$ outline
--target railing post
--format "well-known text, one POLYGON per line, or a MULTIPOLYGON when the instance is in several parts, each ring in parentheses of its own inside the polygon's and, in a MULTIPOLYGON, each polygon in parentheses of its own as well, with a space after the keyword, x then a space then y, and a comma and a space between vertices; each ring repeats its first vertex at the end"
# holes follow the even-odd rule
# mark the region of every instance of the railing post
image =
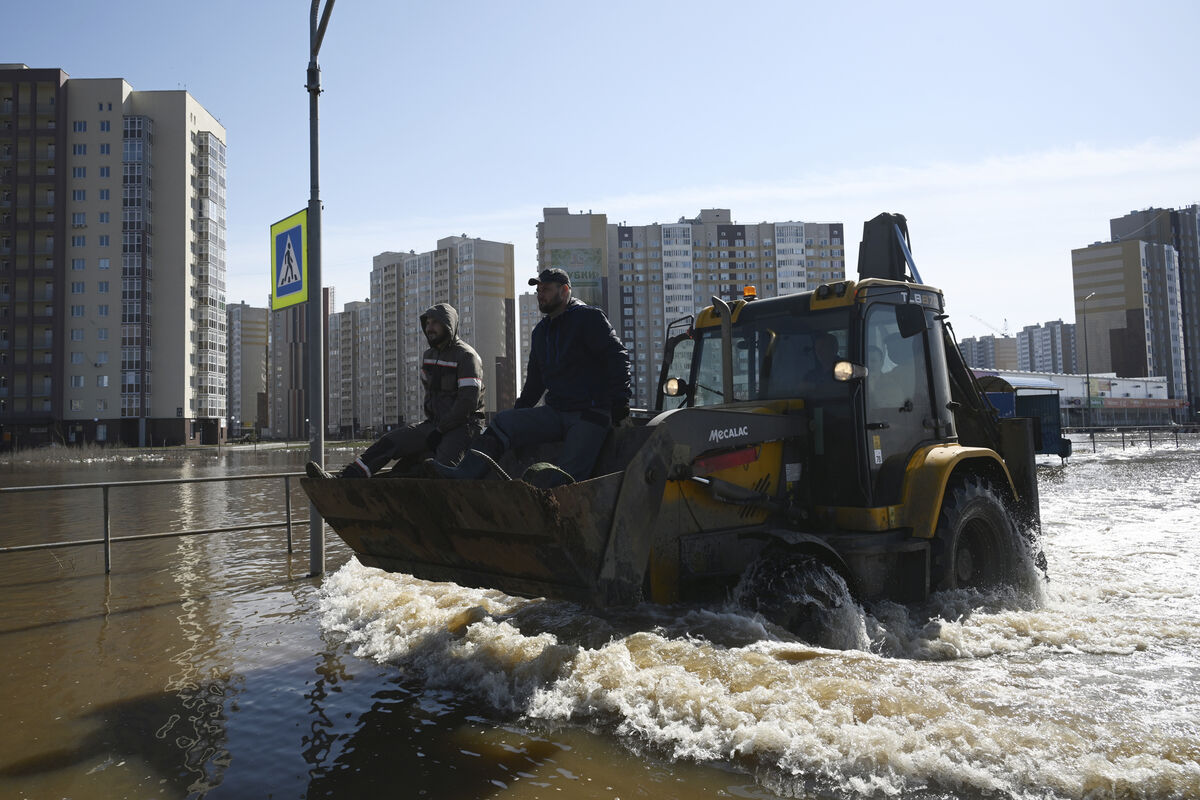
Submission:
POLYGON ((292 524, 290 489, 290 476, 284 476, 285 486, 285 498, 286 520, 287 542, 287 549, 289 554, 293 553, 292 524))
POLYGON ((109 486, 102 486, 103 504, 103 529, 104 549, 105 573, 110 575, 111 569, 111 540, 110 517, 109 486))

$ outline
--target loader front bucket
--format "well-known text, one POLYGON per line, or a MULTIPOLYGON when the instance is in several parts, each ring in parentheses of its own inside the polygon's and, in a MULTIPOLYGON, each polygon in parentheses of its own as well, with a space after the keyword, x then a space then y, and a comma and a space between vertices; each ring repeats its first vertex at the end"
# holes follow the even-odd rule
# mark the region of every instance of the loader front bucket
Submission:
POLYGON ((411 478, 333 479, 301 479, 301 484, 321 515, 352 549, 363 564, 435 581, 451 581, 467 586, 498 589, 516 595, 537 596, 603 605, 597 583, 622 480, 620 472, 549 490, 535 488, 521 481, 471 480, 446 481, 411 478))

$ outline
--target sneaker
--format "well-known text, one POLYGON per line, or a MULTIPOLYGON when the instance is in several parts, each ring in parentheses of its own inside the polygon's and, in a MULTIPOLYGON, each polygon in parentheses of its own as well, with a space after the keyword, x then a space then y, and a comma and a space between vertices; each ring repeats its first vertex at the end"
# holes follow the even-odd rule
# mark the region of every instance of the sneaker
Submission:
POLYGON ((315 479, 326 479, 333 478, 333 476, 314 461, 309 461, 306 465, 305 470, 307 477, 315 479))

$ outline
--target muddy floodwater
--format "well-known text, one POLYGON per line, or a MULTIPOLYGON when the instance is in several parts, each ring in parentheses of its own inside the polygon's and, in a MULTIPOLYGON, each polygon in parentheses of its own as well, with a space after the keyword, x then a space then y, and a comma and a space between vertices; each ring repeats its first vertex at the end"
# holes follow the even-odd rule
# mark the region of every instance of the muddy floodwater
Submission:
MULTIPOLYGON (((293 480, 296 550, 289 555, 281 528, 115 545, 110 576, 98 547, 0 555, 0 798, 217 798, 394 797, 467 798, 1198 798, 1200 789, 1200 446, 1193 442, 1080 452, 1064 467, 1053 457, 1039 467, 1044 539, 1050 579, 1023 595, 941 594, 921 606, 845 607, 828 647, 809 646, 731 607, 642 607, 605 612, 413 579, 360 566, 331 532, 324 579, 308 578, 307 505, 293 480)), ((283 516, 283 481, 277 480, 111 490, 112 535, 247 524, 283 516)), ((0 487, 300 471, 304 452, 226 450, 77 463, 0 461, 0 487)), ((100 490, 0 495, 0 546, 101 536, 100 490)), ((328 461, 342 464, 350 452, 332 451, 328 461)))

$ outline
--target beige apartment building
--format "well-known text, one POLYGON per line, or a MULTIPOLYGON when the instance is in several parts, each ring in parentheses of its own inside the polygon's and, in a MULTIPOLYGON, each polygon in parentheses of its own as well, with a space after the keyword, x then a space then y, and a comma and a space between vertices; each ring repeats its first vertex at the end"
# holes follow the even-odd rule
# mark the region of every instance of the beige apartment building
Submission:
POLYGON ((63 71, 0 64, 0 427, 9 443, 100 441, 138 445, 215 442, 225 435, 227 384, 225 284, 225 129, 187 91, 135 91, 123 79, 71 79, 63 71))
POLYGON ((244 302, 227 305, 228 368, 227 373, 229 391, 228 412, 230 437, 249 434, 262 435, 269 419, 267 400, 267 376, 269 333, 269 312, 267 308, 252 307, 244 302))
POLYGON ((741 298, 747 286, 754 286, 758 297, 771 297, 805 291, 846 276, 843 223, 765 222, 754 224, 734 223, 730 209, 705 209, 694 218, 681 217, 675 224, 609 224, 604 214, 571 214, 567 208, 545 208, 543 220, 538 226, 538 268, 559 267, 570 273, 577 298, 602 308, 630 351, 635 407, 653 406, 663 347, 671 323, 684 318, 707 305, 714 294, 727 300, 741 298))

